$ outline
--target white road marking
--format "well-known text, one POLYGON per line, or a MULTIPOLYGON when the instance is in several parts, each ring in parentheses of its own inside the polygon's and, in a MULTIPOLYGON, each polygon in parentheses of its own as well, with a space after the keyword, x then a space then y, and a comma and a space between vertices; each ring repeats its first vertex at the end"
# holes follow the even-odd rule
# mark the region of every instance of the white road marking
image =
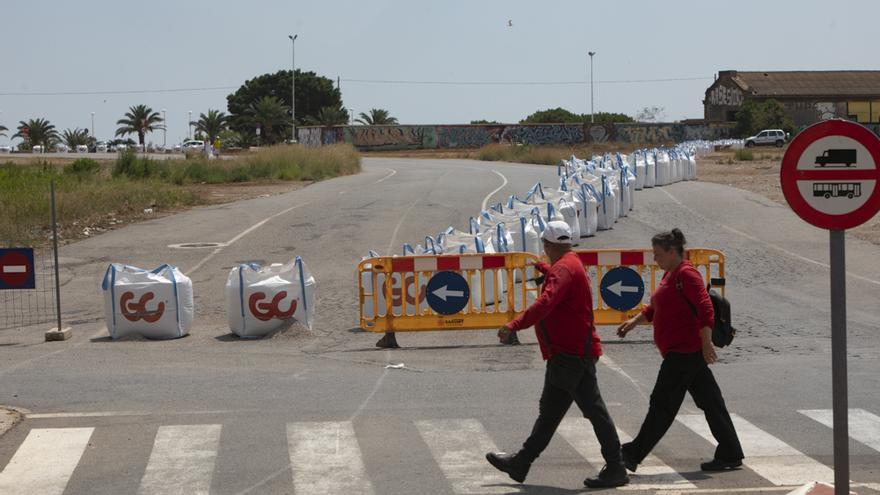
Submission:
POLYGON ((600 357, 598 362, 604 365, 613 371, 619 374, 632 384, 641 397, 647 402, 650 398, 646 395, 641 386, 638 382, 624 371, 611 357, 606 354, 604 354, 600 357))
POLYGON ((180 415, 225 414, 241 412, 250 412, 247 410, 208 410, 206 411, 108 411, 86 412, 69 412, 47 413, 30 413, 25 415, 29 419, 50 419, 73 418, 104 417, 146 416, 157 415, 167 416, 180 415))
MULTIPOLYGON (((777 487, 758 487, 726 488, 681 490, 662 490, 658 491, 653 495, 676 495, 699 494, 718 494, 768 492, 789 492, 801 486, 779 486, 777 487)), ((867 488, 873 490, 880 490, 880 484, 874 483, 851 483, 850 488, 867 488)))
MULTIPOLYGON (((862 409, 850 409, 848 413, 848 422, 849 436, 853 439, 879 452, 880 452, 880 417, 862 409)), ((819 410, 800 410, 799 412, 816 421, 828 427, 833 429, 833 411, 829 409, 823 409, 819 410)))
POLYGON ((390 256, 393 252, 393 246, 396 241, 396 237, 401 227, 407 216, 414 207, 420 202, 422 198, 419 198, 410 205, 400 218, 392 233, 389 243, 388 250, 387 248, 385 256, 390 256))
POLYGON ((294 492, 299 495, 352 494, 361 494, 368 495, 374 493, 372 486, 367 477, 352 422, 301 422, 287 424, 288 444, 291 468, 293 473, 294 492))
POLYGON ((192 268, 184 273, 188 276, 200 268, 211 259, 218 254, 225 248, 233 244, 242 238, 265 224, 276 217, 283 215, 293 210, 310 204, 310 202, 306 202, 291 207, 274 214, 255 224, 234 237, 230 240, 224 243, 204 258, 192 268))
POLYGON ((0 475, 0 493, 7 495, 59 495, 63 493, 69 480, 85 450, 94 428, 61 428, 59 429, 32 429, 13 457, 0 475))
MULTIPOLYGON (((735 414, 731 415, 746 457, 743 462, 749 468, 775 485, 802 485, 813 481, 834 482, 834 473, 829 467, 805 455, 781 440, 762 430, 735 414)), ((717 444, 703 415, 679 415, 677 420, 690 429, 714 445, 717 444)))
POLYGON ((2 268, 4 273, 27 273, 27 266, 21 265, 6 265, 2 268))
POLYGON ((485 458, 485 453, 498 450, 495 445, 479 421, 472 419, 453 419, 449 420, 432 420, 416 421, 415 423, 422 437, 430 448, 433 456, 451 484, 454 492, 458 494, 480 494, 509 493, 513 480, 490 465, 485 458))
POLYGON ((502 174, 496 170, 491 171, 496 174, 502 178, 503 182, 500 186, 488 194, 483 200, 481 206, 481 211, 486 210, 489 199, 497 192, 504 188, 508 183, 507 178, 502 174))
MULTIPOLYGON (((692 489, 697 487, 665 464, 655 456, 649 455, 638 467, 637 473, 630 475, 630 484, 620 488, 624 490, 692 489)), ((569 444, 597 470, 605 464, 599 443, 595 436, 591 423, 587 419, 576 417, 565 417, 560 425, 558 431, 569 444)), ((626 433, 618 428, 618 435, 622 443, 632 440, 626 433)))
MULTIPOLYGON (((713 223, 730 232, 739 235, 755 242, 771 248, 797 259, 830 270, 830 265, 811 259, 790 251, 780 246, 765 241, 716 221, 710 219, 683 204, 669 192, 663 188, 657 188, 672 199, 676 203, 693 214, 709 222, 713 223)), ((858 275, 851 272, 846 272, 847 276, 876 285, 880 286, 880 281, 875 280, 858 275)))
POLYGON ((389 172, 392 172, 381 179, 380 179, 370 184, 374 185, 382 182, 388 179, 397 173, 397 170, 393 169, 386 169, 391 171, 389 172))
POLYGON ((174 425, 159 427, 152 452, 138 491, 138 495, 208 495, 210 488, 222 425, 174 425))

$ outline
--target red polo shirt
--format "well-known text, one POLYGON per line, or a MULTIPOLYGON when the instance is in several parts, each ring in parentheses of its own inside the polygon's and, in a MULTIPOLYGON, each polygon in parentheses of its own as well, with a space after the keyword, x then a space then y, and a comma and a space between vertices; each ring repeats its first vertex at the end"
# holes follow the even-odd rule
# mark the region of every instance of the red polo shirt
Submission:
POLYGON ((549 346, 542 332, 537 325, 535 331, 545 360, 558 353, 563 353, 584 357, 585 347, 591 338, 590 356, 595 357, 601 356, 602 352, 600 340, 594 326, 593 307, 590 280, 578 256, 573 252, 568 252, 553 264, 540 263, 535 266, 540 272, 545 274, 545 280, 540 297, 518 317, 506 325, 508 329, 515 331, 532 326, 542 321, 551 341, 549 346))
POLYGON ((665 274, 651 297, 651 303, 643 308, 642 313, 653 323, 655 344, 664 358, 669 352, 684 353, 693 353, 702 349, 700 329, 707 326, 711 328, 714 324, 714 310, 702 277, 689 261, 685 260, 675 269, 665 274), (687 301, 690 301, 697 313, 696 317, 687 301), (676 280, 680 280, 681 292, 676 287, 676 280))

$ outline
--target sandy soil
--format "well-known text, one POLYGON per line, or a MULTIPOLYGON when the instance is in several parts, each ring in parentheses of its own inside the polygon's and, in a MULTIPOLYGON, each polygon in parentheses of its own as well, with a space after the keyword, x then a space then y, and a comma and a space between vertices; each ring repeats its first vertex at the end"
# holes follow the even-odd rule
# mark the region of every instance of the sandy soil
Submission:
MULTIPOLYGON (((784 150, 756 148, 753 151, 754 161, 737 161, 733 151, 721 151, 710 155, 698 161, 697 168, 698 180, 721 184, 746 190, 759 194, 773 201, 783 205, 788 205, 782 192, 779 180, 780 168, 784 150)), ((850 231, 852 235, 880 246, 880 214, 864 224, 850 231)))

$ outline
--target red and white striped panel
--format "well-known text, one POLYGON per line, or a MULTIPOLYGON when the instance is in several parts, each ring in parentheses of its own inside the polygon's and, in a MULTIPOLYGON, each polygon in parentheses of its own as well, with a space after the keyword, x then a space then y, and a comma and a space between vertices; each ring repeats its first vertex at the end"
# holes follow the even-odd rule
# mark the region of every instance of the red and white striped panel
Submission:
POLYGON ((452 255, 443 255, 439 256, 421 256, 392 258, 392 272, 401 272, 405 273, 418 272, 457 271, 464 270, 495 269, 505 267, 505 255, 464 256, 452 255))
POLYGON ((575 251, 585 266, 625 266, 648 265, 655 265, 652 251, 632 250, 633 251, 626 250, 622 251, 575 251))

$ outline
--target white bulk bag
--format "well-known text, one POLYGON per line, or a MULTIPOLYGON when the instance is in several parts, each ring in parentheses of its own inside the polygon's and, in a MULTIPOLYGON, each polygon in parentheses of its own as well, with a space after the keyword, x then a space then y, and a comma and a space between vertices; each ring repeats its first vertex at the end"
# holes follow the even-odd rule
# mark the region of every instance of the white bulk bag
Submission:
POLYGON ((107 269, 102 284, 107 327, 112 339, 116 339, 135 334, 151 339, 169 339, 182 337, 188 334, 192 325, 194 311, 192 283, 176 266, 164 264, 151 271, 131 266, 113 263, 107 269))
POLYGON ((293 261, 285 264, 260 265, 255 263, 241 264, 232 268, 227 279, 226 287, 227 317, 231 331, 240 337, 249 338, 261 337, 281 327, 292 318, 311 328, 314 322, 316 281, 298 255, 293 261))
POLYGON ((696 159, 694 154, 687 154, 687 162, 688 164, 686 176, 686 180, 696 180, 697 174, 697 168, 696 159))
POLYGON ((611 229, 614 223, 617 219, 617 215, 619 208, 619 203, 618 198, 614 191, 610 186, 607 177, 602 176, 601 181, 601 190, 600 192, 602 200, 599 206, 599 212, 597 230, 606 230, 611 229))
POLYGON ((641 190, 645 187, 646 177, 646 169, 647 163, 645 154, 641 153, 636 153, 634 156, 635 188, 637 190, 641 190))
POLYGON ((655 185, 660 186, 671 184, 671 165, 668 154, 662 150, 656 153, 656 181, 655 185))
POLYGON ((657 183, 656 168, 656 157, 655 153, 648 153, 646 150, 645 155, 646 164, 645 175, 645 180, 644 187, 647 188, 655 187, 657 183))
POLYGON ((565 223, 568 224, 572 235, 572 244, 577 245, 580 238, 580 228, 578 210, 577 205, 572 201, 567 200, 563 197, 558 200, 557 209, 562 216, 565 223))
POLYGON ((580 233, 581 237, 593 236, 597 233, 598 212, 599 202, 596 195, 588 191, 588 187, 592 189, 592 185, 582 184, 581 189, 575 196, 576 200, 581 204, 580 208, 582 213, 580 220, 580 233))

